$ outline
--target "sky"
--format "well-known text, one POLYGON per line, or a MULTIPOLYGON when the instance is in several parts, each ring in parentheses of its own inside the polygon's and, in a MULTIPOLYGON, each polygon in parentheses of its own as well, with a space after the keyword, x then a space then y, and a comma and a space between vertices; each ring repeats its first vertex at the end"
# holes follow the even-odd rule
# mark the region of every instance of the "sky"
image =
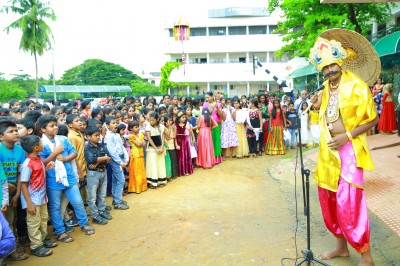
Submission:
MULTIPOLYGON (((173 26, 173 22, 182 16, 187 19, 190 25, 190 19, 198 16, 207 17, 207 9, 212 8, 245 6, 252 2, 256 2, 266 6, 268 1, 252 0, 204 0, 200 1, 184 0, 150 0, 144 1, 122 0, 50 0, 49 2, 57 17, 56 22, 48 22, 54 35, 54 51, 48 51, 38 59, 39 77, 48 78, 53 71, 52 62, 54 62, 54 70, 55 76, 58 80, 66 70, 81 64, 88 59, 97 59, 121 65, 137 74, 143 72, 158 72, 168 58, 163 52, 168 36, 164 28, 173 26)), ((21 36, 21 31, 14 30, 7 34, 3 29, 19 17, 15 15, 0 13, 0 72, 5 73, 5 77, 9 78, 13 74, 28 74, 35 78, 35 65, 33 55, 19 50, 19 43, 21 36)), ((0 7, 7 4, 7 0, 0 0, 0 7)))

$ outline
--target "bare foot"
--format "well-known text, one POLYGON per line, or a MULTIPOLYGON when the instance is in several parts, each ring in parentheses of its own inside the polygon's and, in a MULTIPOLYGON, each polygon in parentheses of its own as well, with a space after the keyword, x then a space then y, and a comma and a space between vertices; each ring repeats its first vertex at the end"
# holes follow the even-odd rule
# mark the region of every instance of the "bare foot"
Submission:
POLYGON ((367 251, 361 254, 361 260, 359 264, 357 265, 362 266, 373 266, 375 265, 373 261, 372 256, 370 249, 367 250, 367 251))
POLYGON ((324 252, 319 255, 319 259, 323 260, 327 260, 336 257, 348 257, 349 255, 349 251, 347 247, 343 248, 337 248, 327 251, 324 252))

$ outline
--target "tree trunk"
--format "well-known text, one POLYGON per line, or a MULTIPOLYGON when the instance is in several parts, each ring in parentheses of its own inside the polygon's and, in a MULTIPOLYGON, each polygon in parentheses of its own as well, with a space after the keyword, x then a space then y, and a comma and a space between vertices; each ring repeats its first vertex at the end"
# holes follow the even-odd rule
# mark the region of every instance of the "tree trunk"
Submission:
POLYGON ((355 31, 360 34, 361 34, 362 29, 361 28, 357 20, 357 15, 356 17, 354 6, 353 4, 349 4, 349 18, 351 22, 355 25, 355 31))
POLYGON ((35 50, 34 52, 35 63, 36 77, 36 86, 35 90, 36 102, 38 102, 38 70, 37 55, 35 50))

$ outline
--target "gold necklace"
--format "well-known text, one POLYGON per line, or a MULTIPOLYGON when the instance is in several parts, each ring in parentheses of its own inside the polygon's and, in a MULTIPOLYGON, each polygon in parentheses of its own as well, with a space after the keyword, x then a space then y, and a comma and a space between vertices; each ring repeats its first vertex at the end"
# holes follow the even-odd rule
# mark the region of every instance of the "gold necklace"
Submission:
POLYGON ((330 84, 330 88, 333 89, 337 89, 339 86, 340 82, 339 82, 335 85, 334 86, 331 82, 330 84))

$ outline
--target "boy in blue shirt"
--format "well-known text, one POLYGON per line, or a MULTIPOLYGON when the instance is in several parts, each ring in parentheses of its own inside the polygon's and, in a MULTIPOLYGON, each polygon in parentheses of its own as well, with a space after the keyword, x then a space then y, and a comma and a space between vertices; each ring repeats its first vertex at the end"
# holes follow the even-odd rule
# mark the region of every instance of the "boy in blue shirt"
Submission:
POLYGON ((126 167, 129 161, 129 157, 126 149, 123 145, 122 140, 120 136, 116 131, 118 126, 115 116, 108 116, 105 121, 107 128, 106 135, 103 142, 107 144, 107 148, 112 159, 109 164, 112 170, 112 189, 113 201, 114 209, 123 210, 130 209, 126 202, 122 200, 122 195, 125 182, 125 176, 124 178, 123 168, 126 167))
MULTIPOLYGON (((15 144, 19 141, 19 135, 17 125, 13 122, 6 120, 0 122, 0 163, 2 164, 8 183, 9 205, 4 213, 5 217, 12 231, 16 221, 14 220, 17 205, 19 200, 21 189, 21 185, 19 177, 19 166, 25 161, 25 153, 21 147, 15 144)), ((15 252, 11 255, 10 259, 15 260, 20 260, 25 259, 29 256, 27 254, 15 252)))
POLYGON ((46 176, 47 190, 47 194, 49 201, 48 205, 50 214, 57 240, 66 243, 74 241, 74 239, 66 233, 66 228, 63 220, 61 216, 61 197, 63 192, 74 208, 75 213, 82 231, 87 235, 94 235, 94 229, 88 225, 88 219, 80 193, 77 185, 77 181, 72 168, 71 161, 77 157, 77 152, 66 137, 58 135, 57 118, 52 115, 43 115, 37 122, 38 125, 42 132, 43 151, 39 153, 45 165, 52 161, 54 162, 55 168, 48 170, 46 176))

